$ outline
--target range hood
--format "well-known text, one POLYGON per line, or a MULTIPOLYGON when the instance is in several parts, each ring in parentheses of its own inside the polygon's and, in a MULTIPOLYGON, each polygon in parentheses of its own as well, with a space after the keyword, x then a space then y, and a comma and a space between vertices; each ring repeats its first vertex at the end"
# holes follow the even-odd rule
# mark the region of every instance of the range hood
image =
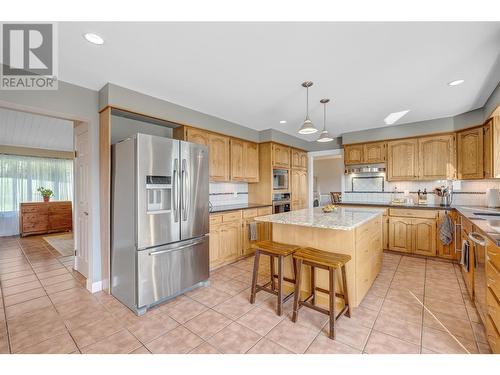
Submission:
POLYGON ((370 166, 366 165, 367 166, 349 166, 345 168, 345 174, 351 174, 370 173, 385 173, 386 169, 385 167, 374 166, 370 166))

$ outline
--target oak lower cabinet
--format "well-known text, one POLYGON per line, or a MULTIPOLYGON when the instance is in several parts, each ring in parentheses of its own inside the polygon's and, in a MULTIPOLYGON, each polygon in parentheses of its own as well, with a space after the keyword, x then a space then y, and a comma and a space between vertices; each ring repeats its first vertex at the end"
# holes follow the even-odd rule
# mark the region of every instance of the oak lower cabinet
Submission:
POLYGON ((20 214, 19 216, 20 224, 19 228, 21 236, 68 231, 72 230, 72 201, 54 201, 52 202, 40 202, 20 203, 20 214))
POLYGON ((307 193, 308 189, 307 178, 307 171, 303 170, 292 169, 291 174, 291 209, 293 210, 302 209, 307 207, 307 193))
POLYGON ((259 148, 258 144, 238 139, 231 139, 230 144, 230 156, 231 154, 230 163, 231 167, 230 172, 230 177, 231 181, 254 182, 259 182, 259 148))
MULTIPOLYGON (((460 233, 454 233, 454 238, 450 244, 446 245, 441 242, 438 235, 436 236, 438 237, 436 241, 437 245, 437 249, 436 250, 437 254, 440 258, 453 259, 451 260, 457 259, 457 254, 455 250, 456 246, 461 246, 461 241, 455 241, 455 236, 460 233)), ((440 227, 446 215, 450 215, 451 218, 454 224, 457 219, 457 215, 455 211, 448 211, 440 210, 438 213, 437 224, 437 228, 441 228, 440 227)), ((456 230, 453 231, 456 232, 456 230)))
POLYGON ((257 241, 268 240, 272 240, 272 223, 256 222, 254 217, 268 215, 272 214, 272 207, 263 207, 263 208, 244 210, 243 213, 243 226, 242 235, 243 255, 249 255, 254 253, 254 249, 252 247, 257 241), (256 223, 257 235, 257 240, 250 240, 250 225, 255 222, 256 223))
POLYGON ((488 241, 486 249, 487 254, 486 267, 485 267, 487 287, 486 293, 486 309, 487 309, 485 326, 486 330, 487 338, 493 353, 498 354, 500 353, 500 248, 490 241, 488 241))
POLYGON ((272 163, 273 167, 282 168, 290 168, 291 164, 291 149, 290 147, 275 143, 272 143, 272 149, 271 147, 272 157, 272 163))
POLYGON ((383 218, 383 249, 389 249, 389 218, 386 213, 384 213, 383 218))
POLYGON ((237 214, 231 213, 232 215, 226 214, 210 215, 210 237, 209 241, 210 267, 212 269, 231 262, 237 259, 242 255, 241 236, 242 227, 241 216, 241 211, 237 211, 237 214))
POLYGON ((364 162, 363 151, 364 153, 364 145, 362 144, 357 144, 353 145, 345 145, 344 148, 344 161, 345 165, 354 164, 360 164, 364 162))
POLYGON ((389 249, 391 250, 422 255, 432 256, 436 256, 436 237, 437 233, 436 220, 434 219, 399 217, 389 217, 389 249))
POLYGON ((445 135, 422 137, 418 139, 419 172, 418 175, 420 180, 456 179, 455 135, 451 134, 445 134, 445 135))
POLYGON ((457 153, 458 179, 482 179, 484 176, 484 140, 483 127, 479 127, 459 132, 457 134, 457 153))
POLYGON ((402 140, 388 142, 387 147, 387 181, 396 181, 413 180, 418 179, 418 139, 404 139, 402 140))

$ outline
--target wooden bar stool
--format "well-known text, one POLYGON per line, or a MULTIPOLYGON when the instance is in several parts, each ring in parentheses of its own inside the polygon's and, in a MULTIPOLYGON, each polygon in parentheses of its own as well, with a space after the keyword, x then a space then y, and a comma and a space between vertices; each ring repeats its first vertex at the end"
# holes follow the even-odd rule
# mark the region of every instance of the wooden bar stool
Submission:
MULTIPOLYGON (((283 280, 295 284, 295 280, 283 276, 284 266, 284 258, 294 253, 300 247, 298 246, 290 245, 266 240, 264 241, 259 241, 253 246, 255 250, 255 255, 250 299, 250 303, 255 303, 256 293, 260 291, 265 291, 277 296, 277 314, 281 316, 283 312, 283 303, 293 296, 293 292, 284 297, 283 296, 283 280), (268 255, 270 258, 270 264, 271 280, 267 283, 263 285, 257 285, 260 257, 262 255, 268 255), (278 271, 277 275, 275 274, 274 259, 278 258, 278 271), (276 277, 277 279, 277 291, 276 288, 276 277)), ((293 264, 294 278, 297 275, 295 259, 292 259, 293 264)))
POLYGON ((296 323, 298 316, 298 311, 302 305, 330 316, 329 317, 329 338, 335 339, 335 321, 344 314, 350 318, 351 316, 351 310, 348 297, 345 264, 351 259, 350 255, 341 254, 323 251, 308 247, 299 249, 293 254, 293 258, 296 262, 297 271, 296 275, 295 292, 292 321, 296 323), (311 295, 302 302, 300 297, 302 268, 303 264, 311 266, 311 276, 310 280, 311 286, 311 295), (322 269, 327 270, 329 274, 329 291, 315 286, 315 267, 322 269), (329 295, 329 308, 328 310, 315 305, 315 291, 319 291, 329 295), (341 270, 343 294, 335 292, 336 271, 341 270), (338 315, 336 315, 335 308, 335 298, 336 296, 344 299, 345 305, 338 315))

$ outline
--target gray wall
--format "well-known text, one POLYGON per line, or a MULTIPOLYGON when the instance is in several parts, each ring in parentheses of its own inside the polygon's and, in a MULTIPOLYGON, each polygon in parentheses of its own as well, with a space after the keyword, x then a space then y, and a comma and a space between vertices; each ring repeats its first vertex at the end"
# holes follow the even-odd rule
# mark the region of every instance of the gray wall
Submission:
POLYGON ((340 156, 339 158, 323 159, 315 159, 313 162, 313 176, 317 178, 317 189, 320 194, 328 194, 331 192, 342 192, 342 186, 344 170, 344 159, 340 156))
POLYGON ((132 119, 126 118, 120 116, 112 115, 111 120, 112 125, 111 130, 111 143, 114 144, 131 136, 137 133, 140 133, 165 137, 172 138, 173 129, 166 126, 153 124, 132 119))
POLYGON ((451 117, 435 119, 424 121, 383 127, 347 133, 343 134, 342 139, 342 144, 346 144, 371 141, 402 138, 429 134, 431 133, 450 132, 481 124, 485 121, 483 108, 480 108, 475 110, 451 117))
POLYGON ((90 129, 90 179, 91 187, 90 214, 92 238, 91 250, 93 259, 92 278, 91 282, 101 281, 100 229, 99 200, 99 132, 98 99, 98 92, 64 82, 59 80, 58 90, 48 91, 16 91, 0 90, 0 106, 11 109, 55 117, 73 121, 81 121, 89 123, 90 129))

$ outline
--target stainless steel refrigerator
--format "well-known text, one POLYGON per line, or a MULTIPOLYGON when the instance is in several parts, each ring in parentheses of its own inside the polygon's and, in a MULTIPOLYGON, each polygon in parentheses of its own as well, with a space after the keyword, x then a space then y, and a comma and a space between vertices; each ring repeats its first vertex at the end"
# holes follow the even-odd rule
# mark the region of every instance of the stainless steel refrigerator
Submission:
POLYGON ((143 314, 149 307, 175 296, 207 281, 209 274, 209 214, 208 149, 204 146, 177 140, 140 134, 112 146, 111 269, 111 294, 139 315, 143 314))

